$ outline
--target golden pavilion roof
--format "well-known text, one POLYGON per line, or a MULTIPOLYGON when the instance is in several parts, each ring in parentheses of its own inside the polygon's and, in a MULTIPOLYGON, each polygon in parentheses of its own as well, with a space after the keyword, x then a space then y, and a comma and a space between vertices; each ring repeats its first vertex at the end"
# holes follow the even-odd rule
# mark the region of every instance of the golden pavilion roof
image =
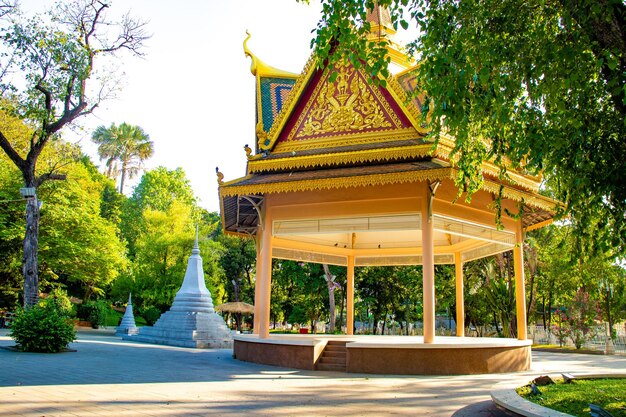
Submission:
MULTIPOLYGON (((435 146, 421 123, 422 96, 413 94, 416 87, 415 76, 409 71, 403 71, 381 83, 373 83, 363 71, 345 63, 336 64, 337 77, 332 81, 329 69, 321 67, 311 56, 300 76, 267 66, 246 48, 249 37, 244 42, 244 51, 252 60, 252 73, 256 77, 257 121, 255 152, 245 146, 248 159, 246 176, 226 183, 219 179, 224 230, 235 233, 255 233, 259 206, 265 194, 389 184, 425 180, 453 180, 457 174, 450 157, 454 144, 453 138, 442 137, 435 146)), ((551 219, 559 203, 538 194, 540 178, 508 169, 506 180, 499 180, 500 170, 487 160, 483 165, 484 191, 525 204, 523 224, 528 228, 551 219)))

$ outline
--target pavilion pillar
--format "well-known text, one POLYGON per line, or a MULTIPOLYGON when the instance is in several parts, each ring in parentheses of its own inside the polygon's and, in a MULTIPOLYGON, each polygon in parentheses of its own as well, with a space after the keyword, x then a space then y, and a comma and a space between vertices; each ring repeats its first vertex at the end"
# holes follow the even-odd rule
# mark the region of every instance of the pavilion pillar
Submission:
POLYGON ((513 250, 514 258, 514 263, 516 292, 516 308, 517 330, 518 340, 527 340, 527 334, 526 302, 525 291, 525 280, 524 273, 523 250, 523 237, 522 222, 520 218, 516 225, 516 244, 513 250))
MULTIPOLYGON (((261 255, 262 232, 260 233, 257 232, 255 239, 256 249, 256 266, 255 289, 254 316, 253 319, 253 334, 259 334, 260 318, 260 306, 261 304, 260 300, 261 278, 262 264, 261 259, 262 253, 261 255)), ((261 231, 261 228, 259 227, 258 231, 261 231)))
POLYGON ((465 337, 464 326, 465 315, 464 306, 464 285, 463 264, 460 251, 454 254, 455 261, 456 283, 456 337, 465 337))
POLYGON ((347 300, 347 307, 346 330, 346 335, 354 335, 354 275, 355 263, 353 255, 349 255, 347 259, 347 292, 346 296, 347 300))
POLYGON ((269 338, 270 316, 271 292, 272 251, 272 217, 271 208, 266 205, 263 223, 263 229, 261 239, 261 283, 259 291, 259 338, 269 338))
POLYGON ((429 181, 426 180, 422 200, 422 249, 423 271, 423 317, 424 343, 433 343, 435 334, 435 296, 434 273, 434 246, 433 237, 432 206, 433 191, 432 186, 429 181))

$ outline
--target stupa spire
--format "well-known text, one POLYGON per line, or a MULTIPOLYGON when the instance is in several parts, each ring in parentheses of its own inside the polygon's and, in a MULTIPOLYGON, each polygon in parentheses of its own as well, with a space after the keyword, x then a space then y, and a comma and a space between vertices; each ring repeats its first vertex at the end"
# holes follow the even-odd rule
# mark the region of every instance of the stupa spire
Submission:
POLYGON ((119 325, 116 330, 116 335, 120 336, 127 335, 133 335, 138 333, 138 329, 136 325, 133 312, 132 299, 132 292, 130 292, 125 312, 119 325))
POLYGON ((128 337, 129 340, 188 347, 228 347, 232 345, 232 337, 222 318, 215 313, 211 295, 205 284, 204 275, 198 240, 198 225, 196 231, 194 245, 189 258, 183 282, 174 299, 171 308, 163 314, 153 326, 143 326, 136 336, 128 337))
POLYGON ((389 37, 394 35, 397 32, 394 28, 388 8, 385 6, 381 6, 376 2, 372 10, 367 10, 366 21, 370 23, 370 33, 374 36, 385 36, 389 37))

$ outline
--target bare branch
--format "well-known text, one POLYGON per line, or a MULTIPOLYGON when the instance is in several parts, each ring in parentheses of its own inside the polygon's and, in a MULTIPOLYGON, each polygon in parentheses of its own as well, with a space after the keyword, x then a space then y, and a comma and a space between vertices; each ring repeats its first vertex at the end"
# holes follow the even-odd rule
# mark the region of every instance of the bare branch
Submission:
POLYGON ((36 183, 36 187, 38 187, 44 182, 48 180, 65 180, 68 176, 65 174, 54 173, 50 172, 42 175, 38 177, 37 178, 35 182, 36 183))
POLYGON ((18 3, 14 0, 0 0, 0 18, 1 18, 9 14, 14 11, 18 3))
POLYGON ((11 144, 0 130, 0 146, 9 157, 21 171, 25 165, 25 161, 14 149, 11 144))
POLYGON ((120 50, 125 49, 131 52, 135 55, 140 56, 145 55, 141 51, 144 42, 152 36, 146 32, 147 22, 138 19, 131 16, 127 13, 122 19, 120 23, 120 32, 115 40, 109 44, 104 44, 103 47, 94 51, 95 54, 104 53, 113 53, 120 50))

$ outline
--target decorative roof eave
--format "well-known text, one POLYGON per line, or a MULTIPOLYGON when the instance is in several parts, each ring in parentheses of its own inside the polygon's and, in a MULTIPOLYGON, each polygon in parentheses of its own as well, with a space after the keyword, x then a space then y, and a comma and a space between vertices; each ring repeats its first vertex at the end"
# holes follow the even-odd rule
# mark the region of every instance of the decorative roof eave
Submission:
MULTIPOLYGON (((219 191, 221 200, 228 196, 308 191, 394 184, 432 180, 455 179, 458 173, 456 169, 449 167, 435 169, 351 176, 347 177, 335 177, 255 184, 237 185, 242 181, 252 178, 251 175, 221 184, 219 191)), ((482 190, 495 194, 499 193, 502 185, 502 197, 519 202, 553 213, 563 204, 558 201, 532 192, 516 189, 485 178, 482 190)))
POLYGON ((251 52, 247 46, 247 43, 251 36, 251 34, 246 30, 247 36, 243 43, 244 52, 245 56, 251 57, 251 65, 250 69, 251 73, 257 77, 257 79, 261 77, 278 77, 295 78, 299 77, 299 74, 294 73, 275 68, 266 64, 262 61, 255 55, 251 52))
POLYGON ((395 159, 418 158, 432 155, 433 148, 432 144, 420 144, 418 145, 356 151, 329 153, 311 155, 295 156, 289 156, 285 158, 275 159, 260 159, 248 162, 248 173, 262 172, 274 170, 286 170, 328 166, 393 160, 395 159))
MULTIPOLYGON (((507 169, 505 181, 509 182, 510 184, 517 185, 532 191, 537 192, 541 183, 541 177, 523 174, 511 169, 507 169)), ((441 137, 436 148, 432 156, 441 158, 445 160, 451 160, 451 153, 454 147, 454 140, 450 137, 446 135, 441 137)), ((487 174, 496 178, 500 176, 500 169, 493 163, 488 161, 484 161, 481 166, 483 174, 487 174)))
POLYGON ((335 177, 316 179, 309 179, 293 181, 243 185, 236 184, 252 177, 251 175, 223 184, 220 188, 220 195, 222 199, 227 196, 254 194, 267 194, 287 192, 322 190, 391 184, 400 183, 414 182, 426 180, 445 179, 452 179, 452 170, 448 168, 403 172, 397 172, 369 175, 361 175, 345 177, 335 177))

